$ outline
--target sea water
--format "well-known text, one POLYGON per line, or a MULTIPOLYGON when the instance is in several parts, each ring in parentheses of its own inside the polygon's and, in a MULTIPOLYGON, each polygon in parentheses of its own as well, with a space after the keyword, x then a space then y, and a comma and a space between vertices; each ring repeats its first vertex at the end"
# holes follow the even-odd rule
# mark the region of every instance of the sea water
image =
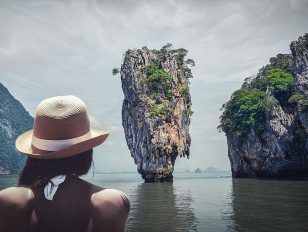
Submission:
MULTIPOLYGON (((293 181, 246 179, 232 179, 229 173, 174 173, 174 183, 144 183, 138 174, 124 173, 126 174, 97 174, 84 176, 86 180, 103 187, 120 189, 128 195, 131 203, 131 208, 126 231, 142 232, 147 231, 151 232, 162 231, 166 232, 181 231, 198 231, 202 232, 209 231, 308 231, 308 181, 293 181)), ((15 185, 17 181, 17 176, 0 176, 0 189, 15 185)))

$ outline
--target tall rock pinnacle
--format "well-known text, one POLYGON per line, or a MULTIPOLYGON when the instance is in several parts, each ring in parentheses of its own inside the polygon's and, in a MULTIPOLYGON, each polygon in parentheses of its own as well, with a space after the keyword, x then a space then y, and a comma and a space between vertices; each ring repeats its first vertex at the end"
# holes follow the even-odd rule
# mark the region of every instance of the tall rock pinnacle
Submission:
POLYGON ((189 158, 189 152, 191 141, 189 133, 190 118, 192 114, 191 105, 191 98, 189 90, 189 78, 193 78, 189 66, 194 66, 194 61, 190 59, 184 60, 187 53, 185 49, 170 50, 172 44, 168 44, 159 50, 150 50, 146 47, 139 49, 126 51, 124 55, 124 60, 120 70, 124 99, 122 109, 122 122, 128 147, 134 160, 138 170, 146 182, 170 181, 174 180, 172 174, 177 156, 189 158))

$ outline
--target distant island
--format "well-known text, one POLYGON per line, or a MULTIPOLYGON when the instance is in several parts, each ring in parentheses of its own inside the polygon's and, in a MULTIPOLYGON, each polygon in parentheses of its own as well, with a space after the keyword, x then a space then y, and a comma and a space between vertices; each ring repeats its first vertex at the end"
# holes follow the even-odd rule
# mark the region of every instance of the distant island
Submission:
POLYGON ((206 168, 203 172, 207 172, 212 173, 216 172, 220 172, 223 171, 219 169, 214 167, 210 167, 206 168))
POLYGON ((218 129, 226 133, 228 148, 228 155, 230 160, 232 173, 232 177, 257 177, 276 178, 308 176, 308 59, 308 33, 290 44, 292 54, 279 54, 275 57, 271 58, 268 64, 261 68, 256 75, 246 79, 239 90, 236 91, 232 94, 231 99, 222 106, 222 113, 218 129))
POLYGON ((209 167, 203 170, 200 168, 196 168, 194 171, 194 173, 211 173, 226 172, 223 170, 221 170, 217 168, 213 167, 209 167))
POLYGON ((172 49, 172 44, 168 44, 158 50, 151 50, 146 47, 142 47, 141 49, 127 50, 124 55, 124 60, 120 70, 116 67, 111 71, 115 76, 120 72, 124 97, 122 108, 122 123, 124 130, 127 144, 138 170, 145 182, 153 182, 172 181, 175 161, 178 156, 183 157, 189 157, 191 140, 189 132, 190 119, 193 113, 192 108, 189 84, 192 77, 191 67, 195 65, 193 59, 185 59, 188 51, 182 48, 172 49))

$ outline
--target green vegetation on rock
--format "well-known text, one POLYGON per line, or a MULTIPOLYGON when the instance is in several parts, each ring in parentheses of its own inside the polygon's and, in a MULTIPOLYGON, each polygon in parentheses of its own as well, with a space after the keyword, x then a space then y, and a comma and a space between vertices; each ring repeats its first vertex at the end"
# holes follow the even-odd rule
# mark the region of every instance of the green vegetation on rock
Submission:
POLYGON ((180 97, 185 98, 189 95, 189 87, 185 85, 184 86, 180 86, 179 90, 180 96, 180 97))
POLYGON ((168 108, 169 107, 164 104, 152 104, 150 105, 149 114, 152 116, 157 116, 162 117, 167 116, 165 115, 169 112, 168 108))
POLYGON ((244 89, 237 90, 232 96, 230 101, 223 105, 223 113, 220 118, 220 124, 218 128, 227 133, 232 133, 238 136, 245 136, 251 129, 255 129, 259 130, 263 127, 261 123, 264 118, 265 106, 264 100, 265 98, 265 92, 255 89, 242 88, 244 89))
POLYGON ((267 72, 266 79, 268 79, 268 89, 274 93, 282 93, 286 92, 291 91, 294 85, 294 82, 292 74, 283 70, 279 68, 275 68, 267 72))
POLYGON ((185 60, 185 56, 186 57, 188 52, 187 50, 183 48, 175 49, 170 49, 172 48, 172 44, 171 43, 167 43, 166 45, 161 48, 163 49, 157 50, 153 50, 157 55, 159 60, 163 61, 164 59, 165 61, 166 54, 168 54, 175 57, 177 65, 177 66, 182 72, 184 77, 189 78, 193 78, 193 77, 190 66, 191 67, 195 66, 195 62, 193 59, 189 59, 185 60))
POLYGON ((172 87, 171 89, 172 84, 171 82, 172 80, 170 76, 167 72, 160 68, 159 68, 157 64, 153 63, 150 64, 145 66, 145 70, 147 78, 146 79, 149 89, 152 94, 154 93, 155 98, 157 99, 159 95, 160 91, 164 96, 161 97, 163 98, 170 98, 172 95, 172 87))
POLYGON ((186 109, 187 114, 191 117, 192 116, 194 112, 192 111, 191 106, 187 106, 186 109))
POLYGON ((220 117, 220 124, 217 129, 226 133, 230 133, 240 137, 246 136, 251 130, 253 130, 258 133, 263 131, 264 127, 265 112, 274 110, 279 104, 283 107, 287 107, 288 101, 287 101, 291 96, 294 91, 294 80, 291 72, 292 62, 290 55, 284 55, 280 54, 275 57, 270 59, 270 63, 261 69, 258 74, 254 77, 246 79, 245 82, 240 89, 234 92, 230 100, 222 106, 223 113, 220 117))
POLYGON ((308 99, 304 94, 298 93, 296 93, 292 95, 289 99, 289 103, 296 103, 300 105, 303 109, 307 111, 308 109, 308 99))
MULTIPOLYGON (((143 91, 147 94, 140 98, 147 106, 147 113, 151 116, 163 119, 171 118, 175 105, 174 103, 176 98, 182 98, 187 105, 190 105, 184 109, 190 117, 192 114, 190 96, 188 82, 187 78, 192 78, 191 67, 195 65, 194 59, 185 59, 188 51, 182 48, 178 49, 171 49, 172 44, 168 43, 159 50, 150 50, 155 55, 149 59, 147 63, 136 72, 139 82, 144 87, 143 91), (169 58, 172 62, 171 66, 175 67, 178 74, 175 78, 180 78, 178 79, 173 79, 173 78, 166 68, 165 61, 169 58)), ((134 51, 127 51, 124 56, 137 56, 130 54, 134 51)), ((114 75, 118 74, 118 69, 114 68, 112 71, 114 75)), ((148 50, 145 46, 143 49, 148 50)))
POLYGON ((150 104, 148 113, 152 116, 157 116, 162 118, 167 116, 167 115, 171 110, 171 106, 169 101, 172 96, 173 92, 172 87, 172 79, 169 74, 164 70, 154 63, 150 63, 144 67, 146 78, 146 83, 148 87, 150 93, 150 97, 149 101, 154 100, 154 104, 152 101, 150 104))
POLYGON ((157 64, 153 63, 150 64, 146 66, 145 65, 145 70, 147 74, 148 78, 147 79, 149 83, 155 83, 163 81, 170 81, 171 79, 170 75, 165 71, 163 69, 159 68, 157 64))
POLYGON ((119 68, 113 68, 112 71, 112 75, 116 75, 119 74, 119 68))
POLYGON ((294 82, 293 77, 290 71, 284 70, 280 68, 275 68, 271 69, 268 69, 261 77, 257 78, 252 81, 251 86, 262 91, 266 91, 267 89, 276 95, 281 94, 290 93, 294 85, 294 82))

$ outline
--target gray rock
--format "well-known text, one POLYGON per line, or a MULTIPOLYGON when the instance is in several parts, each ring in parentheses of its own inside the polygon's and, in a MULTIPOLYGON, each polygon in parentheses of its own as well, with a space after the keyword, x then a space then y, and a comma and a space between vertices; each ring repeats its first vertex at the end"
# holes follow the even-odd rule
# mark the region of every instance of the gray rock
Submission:
MULTIPOLYGON (((308 115, 307 110, 303 109, 299 104, 287 104, 287 99, 282 96, 275 107, 271 109, 266 109, 264 127, 263 133, 257 133, 253 128, 245 138, 238 138, 234 133, 226 133, 228 148, 228 155, 230 160, 232 173, 233 177, 289 177, 308 176, 308 115)), ((292 71, 295 83, 294 93, 300 93, 308 97, 308 33, 290 44, 293 58, 289 55, 284 55, 286 60, 289 59, 294 62, 292 71)), ((251 87, 251 79, 247 79, 242 86, 247 88, 251 87)), ((264 68, 260 70, 257 77, 263 75, 264 68)), ((272 97, 270 92, 267 91, 268 97, 272 97)), ((270 66, 276 60, 272 58, 270 66)))
POLYGON ((187 75, 183 70, 184 65, 179 64, 176 50, 149 50, 146 46, 141 49, 133 50, 128 50, 125 54, 124 60, 120 70, 124 99, 122 109, 122 126, 123 124, 127 144, 139 172, 146 182, 161 181, 172 181, 172 174, 177 156, 185 157, 189 157, 189 150, 191 141, 189 133, 191 101, 189 91, 182 97, 180 88, 188 88, 189 82, 187 75), (149 75, 145 69, 146 66, 154 63, 163 71, 169 74, 170 79, 166 82, 162 81, 153 87, 149 81, 149 75), (166 92, 170 90, 168 98, 166 92))
POLYGON ((18 152, 15 147, 15 140, 19 134, 28 130, 32 128, 33 124, 33 118, 29 114, 24 108, 21 103, 14 98, 4 86, 0 82, 0 174, 14 174, 18 173, 21 169, 25 161, 25 157, 18 152))

